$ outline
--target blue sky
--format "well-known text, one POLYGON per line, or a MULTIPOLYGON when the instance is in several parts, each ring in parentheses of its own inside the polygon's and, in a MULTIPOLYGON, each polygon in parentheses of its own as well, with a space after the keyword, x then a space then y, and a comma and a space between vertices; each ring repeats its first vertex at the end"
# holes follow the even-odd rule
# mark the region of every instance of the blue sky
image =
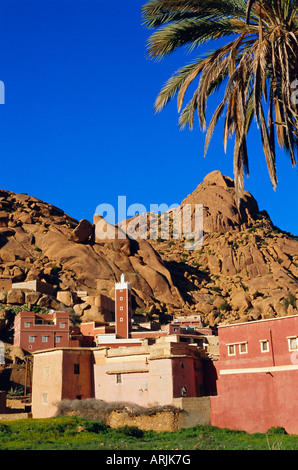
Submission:
MULTIPOLYGON (((142 26, 141 8, 145 0, 27 0, 0 0, 0 78, 5 84, 5 105, 0 105, 0 118, 1 188, 19 193, 23 192, 60 207, 68 214, 78 219, 86 218, 91 220, 98 204, 107 203, 117 206, 118 196, 126 196, 127 204, 140 203, 149 209, 151 204, 169 204, 179 203, 192 192, 210 171, 219 170, 224 174, 233 177, 233 147, 231 142, 226 155, 223 150, 221 127, 216 131, 205 159, 203 153, 205 136, 196 124, 193 132, 179 130, 176 101, 172 102, 161 114, 155 114, 153 108, 155 99, 162 85, 176 69, 193 59, 192 55, 186 56, 182 51, 159 63, 149 60, 146 56, 146 41, 151 33, 142 26)), ((258 134, 254 128, 249 138, 250 176, 245 182, 245 189, 251 192, 257 200, 261 210, 266 209, 275 225, 288 232, 298 235, 297 206, 297 169, 292 169, 289 159, 283 152, 279 152, 277 163, 279 182, 277 190, 273 191, 269 178, 258 134)), ((211 102, 210 111, 216 103, 217 97, 211 102)))

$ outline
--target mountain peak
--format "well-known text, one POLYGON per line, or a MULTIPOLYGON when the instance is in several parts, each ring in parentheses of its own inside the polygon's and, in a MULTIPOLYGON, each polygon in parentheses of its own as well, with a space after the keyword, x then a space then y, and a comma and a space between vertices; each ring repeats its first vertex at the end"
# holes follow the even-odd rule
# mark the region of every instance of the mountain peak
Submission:
POLYGON ((249 192, 245 191, 239 208, 237 204, 235 187, 233 179, 227 176, 222 175, 221 171, 213 171, 207 175, 194 191, 183 200, 182 204, 202 204, 204 209, 204 232, 208 233, 215 232, 224 232, 230 229, 239 229, 243 224, 253 222, 259 212, 259 208, 256 200, 249 192))

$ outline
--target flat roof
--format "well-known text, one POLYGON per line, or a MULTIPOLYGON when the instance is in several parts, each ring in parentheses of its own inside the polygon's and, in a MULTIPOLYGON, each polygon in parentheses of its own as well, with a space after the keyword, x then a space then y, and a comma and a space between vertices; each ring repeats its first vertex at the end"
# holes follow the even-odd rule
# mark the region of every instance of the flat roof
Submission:
POLYGON ((288 318, 298 317, 297 313, 296 315, 289 315, 287 316, 270 318, 258 320, 253 320, 245 322, 234 323, 228 324, 218 324, 217 327, 219 328, 223 328, 240 325, 254 324, 256 323, 265 322, 269 321, 280 320, 288 318))

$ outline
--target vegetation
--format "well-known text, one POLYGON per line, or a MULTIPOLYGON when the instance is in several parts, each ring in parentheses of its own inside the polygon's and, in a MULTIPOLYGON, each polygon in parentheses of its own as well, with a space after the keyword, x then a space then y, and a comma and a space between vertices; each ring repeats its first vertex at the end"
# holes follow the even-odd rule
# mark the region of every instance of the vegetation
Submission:
POLYGON ((298 449, 298 441, 297 436, 287 435, 283 429, 279 428, 272 429, 265 434, 248 434, 242 431, 233 431, 225 429, 220 429, 210 426, 199 426, 170 433, 166 432, 158 433, 151 431, 143 431, 134 427, 124 427, 117 429, 113 429, 99 421, 94 421, 76 417, 58 417, 46 419, 28 419, 0 422, 0 450, 115 450, 219 450, 294 450, 298 449))
POLYGON ((164 86, 156 99, 155 106, 156 111, 160 111, 177 95, 180 128, 193 128, 194 115, 197 110, 201 129, 207 130, 205 149, 206 154, 212 135, 220 117, 225 114, 224 131, 224 147, 226 151, 228 138, 234 136, 234 169, 236 194, 239 201, 243 192, 244 173, 249 173, 247 142, 247 136, 254 117, 259 127, 265 156, 269 173, 273 187, 277 184, 275 142, 276 136, 280 147, 286 149, 294 167, 297 159, 298 121, 296 91, 297 86, 298 28, 298 0, 150 0, 143 7, 144 22, 147 27, 155 30, 148 41, 148 51, 151 58, 161 59, 183 47, 188 47, 188 51, 192 52, 204 44, 214 40, 232 38, 216 50, 197 58, 174 73, 164 86), (215 111, 208 127, 206 123, 206 110, 208 98, 224 84, 225 88, 222 100, 215 111), (192 97, 186 106, 183 105, 186 92, 197 78, 200 77, 192 97))

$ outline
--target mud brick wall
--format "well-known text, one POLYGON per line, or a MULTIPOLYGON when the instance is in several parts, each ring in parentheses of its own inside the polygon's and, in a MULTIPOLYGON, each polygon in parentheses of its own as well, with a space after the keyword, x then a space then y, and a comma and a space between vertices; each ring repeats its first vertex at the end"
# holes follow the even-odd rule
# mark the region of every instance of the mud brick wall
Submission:
POLYGON ((178 408, 181 408, 184 412, 179 415, 179 428, 185 428, 192 427, 198 425, 210 425, 210 413, 211 415, 210 406, 210 397, 191 397, 189 398, 181 398, 173 399, 173 405, 178 408))
POLYGON ((155 414, 149 415, 145 415, 133 416, 129 415, 126 411, 112 411, 109 415, 106 420, 106 424, 111 427, 116 428, 124 426, 135 426, 145 431, 150 430, 157 432, 162 432, 167 431, 172 432, 180 429, 180 417, 183 412, 181 411, 171 411, 159 412, 155 414))

